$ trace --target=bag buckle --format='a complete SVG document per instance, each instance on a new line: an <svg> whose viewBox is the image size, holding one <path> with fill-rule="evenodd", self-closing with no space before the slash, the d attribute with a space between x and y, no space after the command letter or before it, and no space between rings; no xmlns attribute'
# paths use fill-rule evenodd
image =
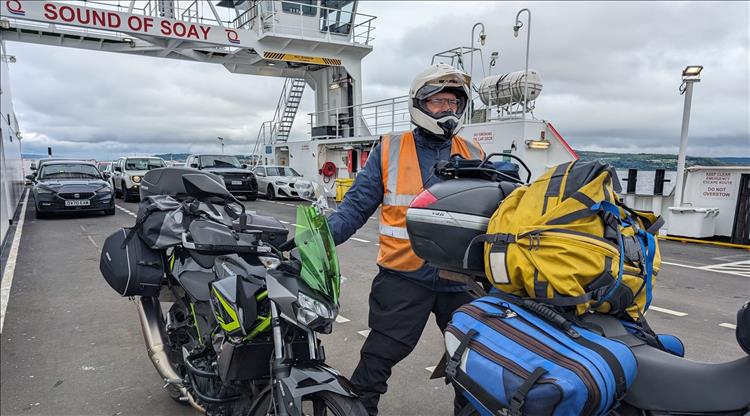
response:
<svg viewBox="0 0 750 416"><path fill-rule="evenodd" d="M509 407L510 415L515 416L521 416L522 412L521 410L525 404L525 398L520 398L515 395L510 398Z"/></svg>
<svg viewBox="0 0 750 416"><path fill-rule="evenodd" d="M448 377L452 379L455 379L458 369L459 361L457 361L451 358L446 364L445 372Z"/></svg>

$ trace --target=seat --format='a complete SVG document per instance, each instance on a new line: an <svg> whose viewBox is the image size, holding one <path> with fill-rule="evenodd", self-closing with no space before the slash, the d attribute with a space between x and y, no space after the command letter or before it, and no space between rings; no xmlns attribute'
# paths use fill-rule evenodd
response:
<svg viewBox="0 0 750 416"><path fill-rule="evenodd" d="M729 362L716 364L696 362L670 354L650 346L627 331L617 319L603 314L593 314L583 318L583 321L593 326L610 338L617 339L629 345L637 360L638 370L636 378L626 394L624 402L644 410L695 413L703 412L712 413L737 411L750 408L750 355Z"/></svg>
<svg viewBox="0 0 750 416"><path fill-rule="evenodd" d="M746 356L730 362L715 364L695 362L672 355L647 345L642 345L632 348L638 363L638 373L636 379L626 395L625 402L644 410L682 412L726 412L750 409L750 357Z"/></svg>

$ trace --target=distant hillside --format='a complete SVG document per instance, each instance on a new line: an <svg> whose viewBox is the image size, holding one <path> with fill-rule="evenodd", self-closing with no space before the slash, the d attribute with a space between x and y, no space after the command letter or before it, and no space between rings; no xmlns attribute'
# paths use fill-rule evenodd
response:
<svg viewBox="0 0 750 416"><path fill-rule="evenodd" d="M617 153L582 151L576 151L582 160L601 160L612 165L617 169L632 169L647 170L664 169L668 171L675 171L677 163L677 155L653 154L642 153L638 154ZM686 166L693 166L697 165L708 166L750 165L750 158L744 158L724 157L720 158L698 157L687 156Z"/></svg>
<svg viewBox="0 0 750 416"><path fill-rule="evenodd" d="M750 166L750 157L717 157L716 159L726 163L730 165L741 166Z"/></svg>

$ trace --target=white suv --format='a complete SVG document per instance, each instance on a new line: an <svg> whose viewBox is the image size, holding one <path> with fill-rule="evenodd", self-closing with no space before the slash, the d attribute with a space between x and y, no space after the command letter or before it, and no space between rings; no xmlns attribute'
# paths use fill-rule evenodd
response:
<svg viewBox="0 0 750 416"><path fill-rule="evenodd" d="M133 156L131 157L122 157L115 161L113 165L111 181L116 197L121 196L125 202L139 199L139 192L140 182L142 178L149 170L153 169L167 167L163 159L157 157L147 156L139 157Z"/></svg>

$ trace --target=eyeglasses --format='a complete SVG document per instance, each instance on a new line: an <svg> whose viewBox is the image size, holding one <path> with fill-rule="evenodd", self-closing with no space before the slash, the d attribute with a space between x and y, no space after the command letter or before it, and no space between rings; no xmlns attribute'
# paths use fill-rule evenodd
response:
<svg viewBox="0 0 750 416"><path fill-rule="evenodd" d="M451 108L458 108L459 103L458 99L433 98L432 98L430 98L426 100L427 103L441 108L446 106L446 105L450 107Z"/></svg>

